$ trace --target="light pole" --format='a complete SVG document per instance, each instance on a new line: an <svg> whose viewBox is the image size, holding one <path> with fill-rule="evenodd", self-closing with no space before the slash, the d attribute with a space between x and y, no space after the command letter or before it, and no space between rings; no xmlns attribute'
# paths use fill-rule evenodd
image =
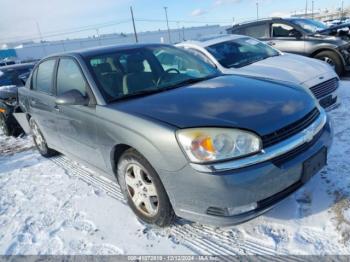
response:
<svg viewBox="0 0 350 262"><path fill-rule="evenodd" d="M341 20L343 20L344 14L344 1L342 0L341 7Z"/></svg>
<svg viewBox="0 0 350 262"><path fill-rule="evenodd" d="M312 19L314 19L314 0L312 0Z"/></svg>
<svg viewBox="0 0 350 262"><path fill-rule="evenodd" d="M259 4L258 0L256 2L256 11L257 21L259 18Z"/></svg>
<svg viewBox="0 0 350 262"><path fill-rule="evenodd" d="M136 27L134 17L132 6L130 6L130 10L132 19L134 34L135 38L135 42L138 43L138 38L136 30Z"/></svg>
<svg viewBox="0 0 350 262"><path fill-rule="evenodd" d="M171 43L171 38L169 24L168 20L167 7L164 7L166 19L167 26L168 34L169 43Z"/></svg>

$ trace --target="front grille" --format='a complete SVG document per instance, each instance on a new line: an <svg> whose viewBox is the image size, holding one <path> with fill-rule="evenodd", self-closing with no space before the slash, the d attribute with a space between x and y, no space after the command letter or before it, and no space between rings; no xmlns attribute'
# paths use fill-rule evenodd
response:
<svg viewBox="0 0 350 262"><path fill-rule="evenodd" d="M306 143L303 144L282 155L279 156L272 159L272 163L279 167L284 164L284 163L293 159L299 155L307 150L317 142L322 135L323 133L323 129L321 129L314 137L310 142Z"/></svg>
<svg viewBox="0 0 350 262"><path fill-rule="evenodd" d="M289 187L282 191L278 193L260 201L258 201L258 210L262 210L275 204L281 200L285 198L293 193L299 189L303 184L300 179L299 181L298 181Z"/></svg>
<svg viewBox="0 0 350 262"><path fill-rule="evenodd" d="M299 120L270 134L269 134L262 136L263 148L266 148L273 145L278 143L298 133L306 128L316 120L320 114L319 110L315 107L314 109L302 118Z"/></svg>
<svg viewBox="0 0 350 262"><path fill-rule="evenodd" d="M333 92L338 88L339 82L337 78L333 78L310 88L311 91L317 99L319 99Z"/></svg>
<svg viewBox="0 0 350 262"><path fill-rule="evenodd" d="M320 104L323 108L327 108L333 105L337 102L337 97L334 97L333 99L332 95L330 95L324 98L319 101Z"/></svg>

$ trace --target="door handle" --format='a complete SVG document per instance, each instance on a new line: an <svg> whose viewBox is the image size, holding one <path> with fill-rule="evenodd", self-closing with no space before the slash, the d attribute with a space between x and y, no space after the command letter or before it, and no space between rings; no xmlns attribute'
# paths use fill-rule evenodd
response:
<svg viewBox="0 0 350 262"><path fill-rule="evenodd" d="M277 45L276 44L276 43L272 41L267 42L267 44L271 46Z"/></svg>
<svg viewBox="0 0 350 262"><path fill-rule="evenodd" d="M60 109L58 105L55 105L54 108L55 111L60 112Z"/></svg>

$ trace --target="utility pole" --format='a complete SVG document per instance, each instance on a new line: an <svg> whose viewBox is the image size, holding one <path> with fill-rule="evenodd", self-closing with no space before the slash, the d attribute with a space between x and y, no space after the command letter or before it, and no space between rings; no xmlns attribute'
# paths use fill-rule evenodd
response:
<svg viewBox="0 0 350 262"><path fill-rule="evenodd" d="M135 38L135 42L138 43L138 38L136 30L135 22L134 17L132 6L130 6L130 10L132 19L134 34Z"/></svg>
<svg viewBox="0 0 350 262"><path fill-rule="evenodd" d="M308 0L306 0L305 11L305 17L307 17L308 11Z"/></svg>
<svg viewBox="0 0 350 262"><path fill-rule="evenodd" d="M37 28L40 39L40 40L43 50L45 57L47 54L47 52L45 47L45 43L43 41L42 35L39 24L37 21L35 21L36 23Z"/></svg>
<svg viewBox="0 0 350 262"><path fill-rule="evenodd" d="M96 30L95 28L98 40L99 46L101 46L101 43L99 30L97 27Z"/></svg>
<svg viewBox="0 0 350 262"><path fill-rule="evenodd" d="M314 0L312 0L312 19L314 19Z"/></svg>
<svg viewBox="0 0 350 262"><path fill-rule="evenodd" d="M177 27L179 39L179 42L181 42L181 29L180 31L179 20L177 23Z"/></svg>
<svg viewBox="0 0 350 262"><path fill-rule="evenodd" d="M185 41L185 27L183 25L182 29L183 35L183 41Z"/></svg>
<svg viewBox="0 0 350 262"><path fill-rule="evenodd" d="M169 24L168 20L167 7L164 7L166 19L167 26L168 34L169 43L171 43L171 38Z"/></svg>
<svg viewBox="0 0 350 262"><path fill-rule="evenodd" d="M342 0L341 5L341 22L343 20L344 14L344 1Z"/></svg>
<svg viewBox="0 0 350 262"><path fill-rule="evenodd" d="M258 0L256 2L256 12L257 20L259 20L259 4Z"/></svg>

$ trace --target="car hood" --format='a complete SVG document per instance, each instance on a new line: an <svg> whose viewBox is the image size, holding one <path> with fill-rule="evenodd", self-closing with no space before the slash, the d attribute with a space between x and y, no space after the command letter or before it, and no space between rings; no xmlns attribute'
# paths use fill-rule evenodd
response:
<svg viewBox="0 0 350 262"><path fill-rule="evenodd" d="M301 118L315 107L314 99L304 90L298 86L286 86L274 81L264 81L257 79L235 76L221 76L195 84L142 97L116 102L109 105L112 109L157 120L180 128L199 127L233 127L251 130L261 135L267 134L279 129Z"/></svg>
<svg viewBox="0 0 350 262"><path fill-rule="evenodd" d="M276 56L265 59L244 67L237 69L223 69L223 73L237 73L247 75L251 75L255 76L275 79L285 81L289 81L293 83L300 84L315 78L323 74L328 73L332 71L331 67L327 64L321 61L298 55L290 54L284 54L282 55Z"/></svg>
<svg viewBox="0 0 350 262"><path fill-rule="evenodd" d="M319 31L318 33L322 35L334 35L338 36L343 34L347 34L350 33L345 31L349 31L350 27L350 23L345 23L343 24L332 26L326 29ZM339 31L337 30L344 31L339 34Z"/></svg>

